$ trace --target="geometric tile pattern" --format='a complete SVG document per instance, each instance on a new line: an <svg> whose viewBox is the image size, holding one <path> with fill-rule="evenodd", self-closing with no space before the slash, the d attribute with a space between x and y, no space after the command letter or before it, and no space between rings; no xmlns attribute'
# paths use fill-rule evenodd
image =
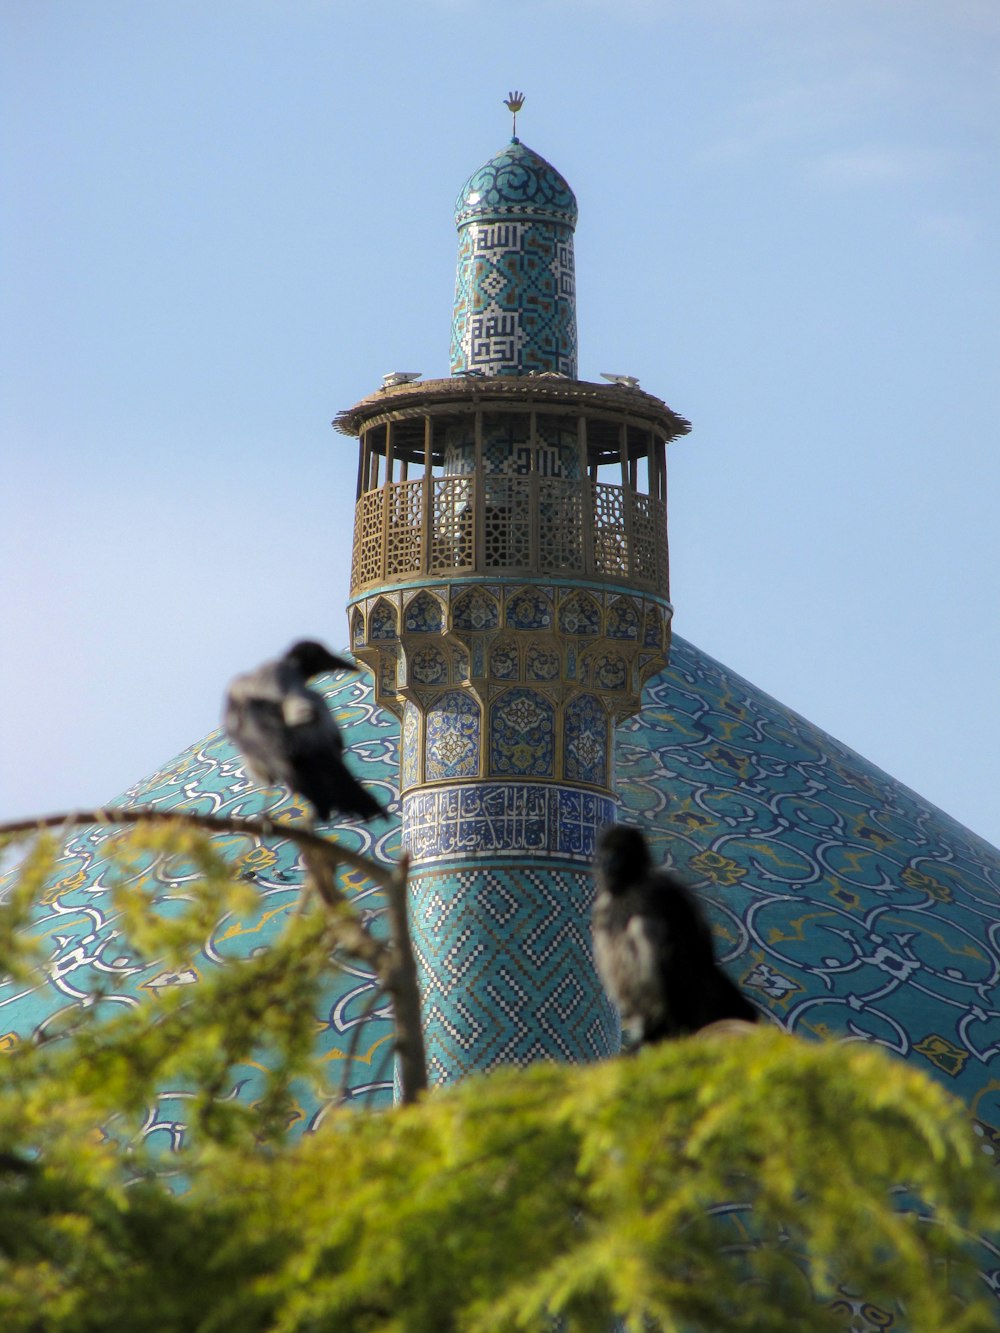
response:
<svg viewBox="0 0 1000 1333"><path fill-rule="evenodd" d="M589 915L594 889L588 870L556 869L541 864L505 870L482 868L413 875L411 882L411 930L422 988L428 1073L432 1083L452 1082L470 1072L507 1064L526 1064L535 1060L590 1061L607 1057L619 1048L620 1032L617 1017L597 981L590 944Z"/></svg>
<svg viewBox="0 0 1000 1333"><path fill-rule="evenodd" d="M577 377L577 342L573 232L577 214L576 201L567 183L549 163L515 139L469 178L456 203L459 246L451 348L451 373L471 370L486 375L516 375L554 371L573 379Z"/></svg>
<svg viewBox="0 0 1000 1333"><path fill-rule="evenodd" d="M512 781L429 787L402 796L402 845L412 856L418 868L434 861L453 861L493 855L522 855L565 858L591 863L599 830L615 820L617 805L613 798L588 790L550 783L525 783Z"/></svg>
<svg viewBox="0 0 1000 1333"><path fill-rule="evenodd" d="M538 415L535 425L535 439L532 443L531 418L528 412L509 412L501 413L483 413L480 456L482 473L526 476L533 472L545 479L557 478L577 480L581 477L580 452L577 435L577 421ZM474 433L467 422L444 427L443 471L447 475L463 475L475 472L477 454Z"/></svg>
<svg viewBox="0 0 1000 1333"><path fill-rule="evenodd" d="M574 421L570 427L555 418L539 416L536 423L537 445L534 461L536 471L541 477L575 479L580 476L580 454L577 444L577 427Z"/></svg>

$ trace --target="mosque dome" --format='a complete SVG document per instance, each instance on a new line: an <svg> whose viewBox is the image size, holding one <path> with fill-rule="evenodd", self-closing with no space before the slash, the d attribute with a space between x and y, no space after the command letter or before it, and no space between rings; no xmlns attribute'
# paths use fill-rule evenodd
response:
<svg viewBox="0 0 1000 1333"><path fill-rule="evenodd" d="M658 859L673 865L695 887L710 914L720 955L728 972L774 1023L801 1036L877 1043L938 1079L968 1104L991 1162L1000 1156L1000 947L1000 852L852 751L675 634L669 666L646 686L642 711L616 729L616 768L621 820L645 829ZM186 974L136 969L116 929L107 880L109 827L80 828L67 842L34 928L49 954L44 979L30 992L10 981L0 984L0 1003L7 1017L0 1044L29 1038L115 975L120 994L139 996L169 985L196 984L203 971L260 947L296 902L301 870L291 841L257 845L244 836L220 835L219 843L260 891L260 912L250 920L222 922ZM255 786L226 737L216 731L125 793L117 804L294 821L307 812L292 798ZM365 1017L375 980L354 967L334 977L320 1020L319 1043L336 1068L358 1023L365 1024L348 1080L348 1095L378 1106L392 1102L392 1071L378 1066L391 1047L391 1027L384 1009ZM348 763L383 802L394 798L398 785L400 723L375 703L370 677L339 674L327 678L323 693L349 741ZM332 822L321 831L386 864L399 854L398 814L383 823ZM379 892L349 870L340 882L367 919L377 921L383 906ZM183 876L167 863L152 868L153 891L165 900L183 890ZM169 1105L150 1121L150 1133L175 1131L183 1112ZM316 1123L324 1107L302 1104L297 1115L303 1127Z"/></svg>
<svg viewBox="0 0 1000 1333"><path fill-rule="evenodd" d="M577 200L567 181L549 162L514 137L509 144L475 171L468 179L458 195L455 207L456 226L461 227L474 220L547 219L575 225L578 215Z"/></svg>
<svg viewBox="0 0 1000 1333"><path fill-rule="evenodd" d="M876 1043L929 1073L966 1102L990 1162L1000 1158L1000 852L822 731L675 634L669 644L665 447L688 423L632 384L596 385L577 380L573 190L549 163L515 139L468 178L455 204L459 244L449 380L387 386L337 420L362 438L350 611L353 652L377 671L327 675L320 688L344 736L348 766L392 812L384 822L329 821L317 830L387 865L409 838L411 929L421 982L430 1082L535 1058L599 1059L617 1049L617 1019L595 976L589 942L590 860L599 828L614 816L645 830L657 860L675 867L707 906L723 967L772 1022L798 1036ZM75 829L38 904L31 931L46 956L33 984L0 979L0 1051L43 1032L61 1015L112 991L121 1005L168 987L197 985L215 966L264 948L298 902L303 870L293 841L219 833L216 844L259 895L246 918L221 920L187 967L172 970L134 955L115 923L108 825ZM119 797L119 806L298 823L309 816L301 800L255 784L227 737L215 731ZM331 978L317 1023L317 1048L334 1074L329 1095L380 1107L393 1101L393 1028L374 976L349 960ZM184 894L191 867L163 855L136 871L164 911ZM376 932L385 910L380 892L354 870L340 869L340 886ZM165 1089L144 1133L176 1142L186 1119L182 1095ZM329 1106L303 1095L294 1122L308 1130ZM236 1094L252 1101L260 1074L248 1066Z"/></svg>

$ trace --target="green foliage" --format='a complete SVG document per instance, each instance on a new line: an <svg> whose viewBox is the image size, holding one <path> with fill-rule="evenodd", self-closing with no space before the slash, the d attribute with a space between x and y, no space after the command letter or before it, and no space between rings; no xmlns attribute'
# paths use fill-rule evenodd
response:
<svg viewBox="0 0 1000 1333"><path fill-rule="evenodd" d="M1000 1219L997 1185L979 1166L963 1108L920 1073L868 1047L807 1044L767 1029L743 1037L701 1036L595 1066L504 1070L428 1096L418 1105L378 1114L334 1110L313 1136L291 1138L285 1124L295 1081L324 1079L312 1055L315 1015L337 937L336 916L316 904L289 916L281 936L261 955L220 968L196 986L170 989L119 1018L93 1003L46 1044L16 1048L0 1065L0 1329L83 1333L154 1329L182 1333L492 1333L551 1329L557 1315L567 1333L608 1333L619 1316L633 1329L833 1330L846 1326L833 1301L842 1283L888 1310L902 1303L911 1333L974 1333L996 1328L996 1306L982 1299L970 1233L984 1233ZM242 909L246 893L199 835L145 831L123 843L119 908L133 943L147 955L183 965L221 914ZM193 1092L191 1141L172 1165L185 1176L186 1192L172 1193L161 1162L144 1154L135 1132L158 1087L182 1082ZM199 870L182 910L154 911L136 873L154 854L185 857ZM22 966L26 896L42 885L51 848L32 859L0 926L5 966ZM223 1100L241 1063L253 1059L271 1071L255 1106Z"/></svg>

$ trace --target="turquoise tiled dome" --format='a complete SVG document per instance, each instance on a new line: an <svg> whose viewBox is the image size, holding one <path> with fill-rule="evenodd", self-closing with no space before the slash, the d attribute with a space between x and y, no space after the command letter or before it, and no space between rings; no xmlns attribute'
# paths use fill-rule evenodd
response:
<svg viewBox="0 0 1000 1333"><path fill-rule="evenodd" d="M645 690L643 711L617 730L616 764L623 819L646 829L660 858L677 866L707 903L726 968L775 1022L799 1035L874 1042L919 1065L964 1099L978 1123L985 1153L996 1162L1000 1132L1000 853L873 765L676 635L669 665ZM108 828L79 829L69 841L37 919L36 934L47 942L47 975L30 992L6 982L0 990L1 1040L23 1039L115 977L123 997L171 985L197 984L199 975L225 958L258 948L296 897L300 868L291 842L254 847L249 839L225 835L219 840L260 890L260 910L251 920L222 922L187 974L135 970L115 925L106 882ZM292 820L304 813L293 801L253 785L229 743L216 731L125 794L120 804ZM325 694L349 742L349 762L384 801L395 795L399 760L399 721L376 706L367 679L345 675L328 678ZM320 1018L320 1041L334 1063L341 1057L373 991L372 979L354 968L337 975ZM367 1020L350 1081L352 1095L391 1100L391 1071L378 1067L391 1047L388 1017L380 1010ZM398 853L398 822L325 826L354 849L388 861ZM380 895L348 871L341 880L366 916L378 918ZM153 868L154 893L165 902L183 891L183 879L166 863ZM177 1133L179 1108L167 1106L148 1132ZM301 1106L301 1124L313 1124L322 1107Z"/></svg>
<svg viewBox="0 0 1000 1333"><path fill-rule="evenodd" d="M297 908L302 868L291 840L269 841L263 846L247 836L222 834L214 842L259 891L258 910L244 920L221 920L189 969L171 970L131 957L116 925L109 844L118 831L106 825L77 828L68 841L36 913L32 935L43 944L47 960L37 985L28 988L7 978L0 983L0 1049L39 1032L96 993L113 994L118 1004L128 1004L166 987L197 984L203 974L228 959L249 956L275 935L285 915ZM221 731L214 731L126 792L111 804L242 818L267 818L298 825L310 815L306 805L274 788L262 789L246 774L242 758ZM348 762L383 803L394 799L398 780L398 721L374 705L369 685L356 675L340 673L326 678L323 692L350 742ZM329 1060L333 1085L340 1086L339 1064L377 986L370 974L352 964L335 973L317 1025L317 1049ZM387 1009L382 1005L367 1019L352 1063L347 1096L392 1102L392 1031ZM399 856L399 824L396 816L369 826L353 822L317 826L318 832L333 833L347 848L389 864ZM143 872L155 903L169 913L172 903L184 899L190 866L162 856ZM173 1141L184 1132L184 1099L165 1093L151 1117L145 1135ZM354 871L343 868L337 879L376 932L383 907L380 893ZM252 1101L258 1086L256 1071L248 1067L240 1077L240 1096ZM312 1126L325 1108L314 1103L297 1107L298 1124Z"/></svg>
<svg viewBox="0 0 1000 1333"><path fill-rule="evenodd" d="M575 225L578 215L577 201L571 188L561 174L541 156L515 138L509 144L473 173L459 192L455 207L456 225L461 226L473 219L544 218Z"/></svg>

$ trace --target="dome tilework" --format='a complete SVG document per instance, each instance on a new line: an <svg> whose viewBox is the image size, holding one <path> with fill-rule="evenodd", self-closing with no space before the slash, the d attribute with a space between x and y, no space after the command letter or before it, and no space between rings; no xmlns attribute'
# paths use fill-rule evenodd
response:
<svg viewBox="0 0 1000 1333"><path fill-rule="evenodd" d="M646 828L660 858L676 867L709 903L723 959L747 994L788 1030L804 1036L873 1041L918 1064L963 1098L983 1125L985 1146L996 1148L1000 1117L1000 852L850 749L675 635L669 668L646 688L642 713L618 728L616 761L623 819Z"/></svg>
<svg viewBox="0 0 1000 1333"><path fill-rule="evenodd" d="M474 219L546 218L575 225L578 215L577 201L571 188L559 172L541 156L515 138L471 175L458 194L455 207L456 225L460 226Z"/></svg>
<svg viewBox="0 0 1000 1333"><path fill-rule="evenodd" d="M109 844L118 831L106 825L73 830L37 911L33 935L44 944L47 956L38 984L28 989L8 979L0 981L0 1050L45 1028L96 993L111 994L110 1005L130 1004L164 987L196 984L203 973L230 958L251 956L276 931L283 916L297 906L302 870L295 844L288 840L260 842L245 836L222 834L213 840L259 890L259 909L246 919L220 921L192 966L177 972L131 957L115 926ZM296 824L308 818L306 805L278 789L259 787L245 772L242 758L221 731L214 731L110 804L243 818L266 818ZM317 684L351 742L347 761L383 803L395 798L398 778L398 721L374 705L369 684L354 674L338 673ZM329 1057L334 1085L340 1085L339 1063L376 989L373 975L352 962L335 974L318 1020L317 1050ZM388 1008L380 1004L366 1022L351 1069L346 1096L372 1104L392 1104L392 1029ZM333 832L350 849L388 863L399 855L399 821L394 817L368 826L354 822L316 826L318 832ZM165 1090L144 1129L145 1138L175 1145L184 1134L184 1094ZM171 901L183 897L190 868L163 857L147 868L154 902L169 912ZM381 893L348 867L338 873L339 884L374 931L380 934L384 905ZM326 1108L305 1098L297 1109L297 1122L304 1127L315 1125ZM240 1071L240 1095L252 1101L259 1081L255 1069Z"/></svg>
<svg viewBox="0 0 1000 1333"><path fill-rule="evenodd" d="M675 634L669 666L645 688L643 711L617 730L616 760L622 819L645 828L659 858L674 866L691 882L707 906L726 969L774 1022L799 1035L874 1042L919 1065L964 1099L978 1123L985 1157L996 1164L1000 1150L1000 852L841 744ZM43 1028L58 1014L113 982L123 1000L166 985L196 984L203 970L266 943L269 922L296 902L300 870L292 843L259 844L224 834L219 840L260 890L260 911L251 920L222 922L186 975L135 969L113 924L106 852L111 829L91 827L72 834L39 910L35 932L49 950L45 975L33 989L0 985L0 1049ZM293 820L306 813L294 800L252 784L228 741L216 731L123 795L119 804ZM326 679L325 695L348 739L350 764L384 802L397 795L399 719L375 706L368 678L339 674ZM354 966L335 977L321 1018L320 1046L338 1060L373 991L373 979ZM350 1081L352 1095L386 1106L391 1100L391 1028L386 1011L367 1019ZM353 849L388 862L399 850L398 815L386 823L323 826ZM376 928L384 905L378 892L347 871L341 882ZM148 1131L175 1137L183 1131L183 1107L167 1094ZM183 876L167 863L152 867L153 893L164 903L183 889ZM498 866L493 912L512 889ZM299 1123L314 1124L324 1108L302 1103ZM552 870L539 866L538 890L551 892Z"/></svg>

